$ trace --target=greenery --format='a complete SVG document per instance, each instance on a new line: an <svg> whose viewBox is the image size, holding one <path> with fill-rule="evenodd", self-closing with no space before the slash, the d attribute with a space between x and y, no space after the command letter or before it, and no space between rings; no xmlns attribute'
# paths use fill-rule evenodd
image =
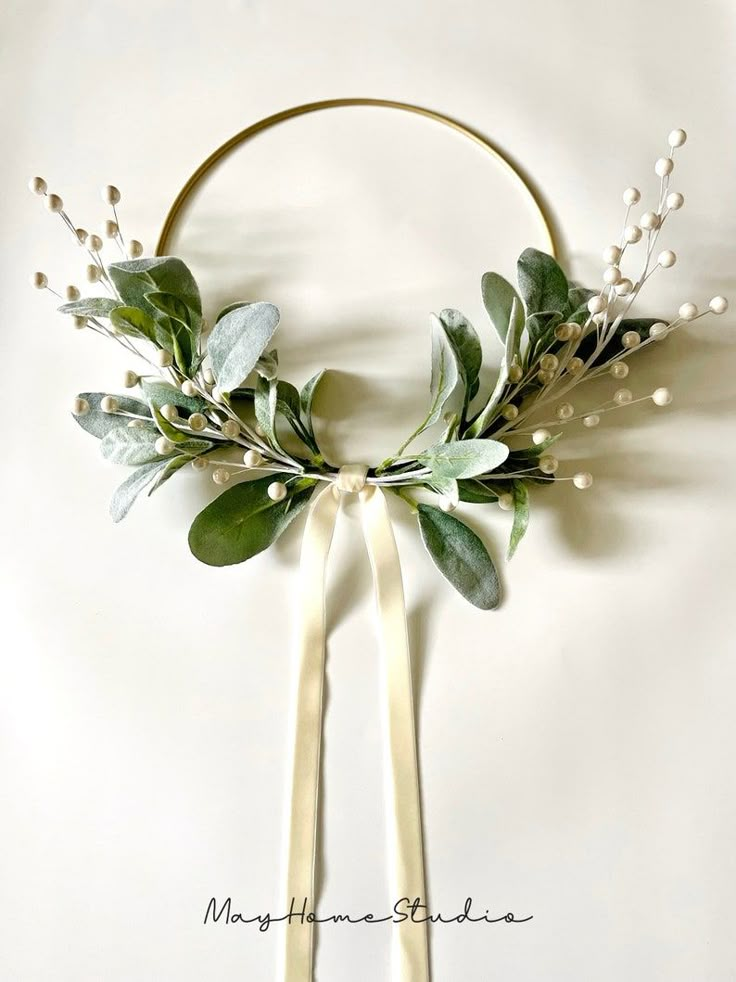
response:
<svg viewBox="0 0 736 982"><path fill-rule="evenodd" d="M190 549L199 560L216 567L243 562L269 547L308 503L316 485L335 476L338 468L325 459L314 417L314 399L325 372L319 372L300 389L279 376L278 353L270 347L281 316L274 304L235 302L225 307L207 332L197 283L182 260L168 257L117 262L103 269L101 278L112 296L73 300L59 308L145 358L151 368L127 383L139 389L140 397L80 393L74 415L80 426L99 440L105 459L136 468L112 496L111 515L121 521L143 490L153 493L188 463L211 472L219 486L236 473L249 478L223 491L194 521L189 536ZM623 336L634 330L646 345L651 321L595 320L586 307L594 293L570 282L552 256L527 248L518 260L518 289L491 271L481 281L482 300L502 350L496 383L486 392L481 383L485 345L465 315L451 308L431 316L431 378L427 412L397 452L369 471L368 480L398 495L416 516L421 537L435 566L469 602L484 610L499 605L499 580L493 561L477 534L451 511L459 504L500 503L514 512L507 556L512 557L528 528L531 485L555 481L554 470L542 460L559 434L531 441L530 417L584 379L606 371L613 360L627 356ZM423 436L424 447L408 449Z"/></svg>

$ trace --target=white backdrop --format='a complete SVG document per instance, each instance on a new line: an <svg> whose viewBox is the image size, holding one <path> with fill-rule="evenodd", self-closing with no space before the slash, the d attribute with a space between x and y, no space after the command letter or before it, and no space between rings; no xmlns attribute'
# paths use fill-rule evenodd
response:
<svg viewBox="0 0 736 982"><path fill-rule="evenodd" d="M29 271L44 268L60 285L78 279L80 260L57 225L23 189L28 176L39 172L63 195L79 225L106 218L96 188L111 181L122 187L124 229L151 247L174 193L202 158L236 130L273 111L311 99L359 95L414 101L454 116L494 138L533 176L553 210L573 275L590 281L600 274L600 251L618 232L624 186L656 187L651 166L672 126L685 126L691 137L677 164L677 185L688 197L666 240L681 255L676 269L653 282L642 313L669 316L683 300L736 291L733 108L734 10L730 4L519 2L320 4L209 1L202 5L46 2L10 3L2 13L4 114L2 273L4 398L2 749L0 975L9 982L231 982L272 979L282 930L201 924L209 897L231 897L243 913L278 912L294 594L301 523L254 563L220 572L196 564L186 548L187 525L215 490L196 474L181 475L116 528L107 517L108 495L122 478L67 415L72 395L83 389L115 389L128 363L96 337L74 332L26 284ZM597 484L584 495L564 485L535 492L530 532L503 577L507 600L496 614L471 609L435 574L403 509L393 508L405 574L417 681L429 893L435 909L451 915L472 895L478 908L534 916L527 924L440 926L430 934L435 981L734 980L734 603L734 318L731 313L684 331L632 369L634 395L672 384L677 401L665 412L644 404L593 432L574 430L561 448L564 470L591 469ZM430 123L375 110L346 110L300 120L246 147L220 170L194 204L176 246L200 277L208 310L242 295L274 300L284 309L280 345L285 375L301 383L320 366L336 369L320 407L320 431L334 459L375 459L392 449L423 408L428 377L428 311L456 305L479 326L490 363L498 356L479 301L479 275L489 267L510 275L519 249L541 241L538 221L509 181L479 151ZM322 910L359 913L386 909L378 667L368 572L353 507L338 528L332 571ZM320 931L318 979L370 982L387 979L388 930L344 925ZM510 524L505 512L467 507L462 512L501 557Z"/></svg>

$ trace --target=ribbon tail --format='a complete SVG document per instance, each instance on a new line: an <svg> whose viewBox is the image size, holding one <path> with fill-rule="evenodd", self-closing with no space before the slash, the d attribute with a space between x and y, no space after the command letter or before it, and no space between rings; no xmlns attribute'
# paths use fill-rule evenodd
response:
<svg viewBox="0 0 736 982"><path fill-rule="evenodd" d="M388 728L388 793L390 804L388 822L388 843L391 854L391 879L394 903L406 897L411 904L418 897L420 904L426 904L423 852L423 840L410 656L403 587L399 556L384 494L378 486L367 486L360 492L363 529L373 575L383 651ZM408 918L393 927L391 963L393 982L429 982L427 924ZM420 908L418 917L426 916L427 912Z"/></svg>
<svg viewBox="0 0 736 982"><path fill-rule="evenodd" d="M314 890L322 721L322 705L325 664L325 594L327 562L339 505L339 494L331 483L316 498L310 508L303 540L300 565L301 624L299 628L298 675L293 735L293 760L288 845L286 910L294 899L294 911L300 912L304 903L308 909L315 904ZM313 975L313 925L305 920L286 923L282 982L311 982Z"/></svg>

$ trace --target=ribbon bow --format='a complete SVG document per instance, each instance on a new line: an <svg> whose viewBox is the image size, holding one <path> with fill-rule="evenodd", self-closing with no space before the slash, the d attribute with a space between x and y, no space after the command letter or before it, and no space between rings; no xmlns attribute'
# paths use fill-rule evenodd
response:
<svg viewBox="0 0 736 982"><path fill-rule="evenodd" d="M386 739L389 796L387 822L393 898L425 898L421 818L410 658L400 562L384 494L379 486L367 483L367 467L355 464L342 467L333 483L319 493L309 510L302 548L300 570L301 620L299 636L299 667L295 709L293 765L288 847L287 906L293 897L297 908L314 897L320 750L323 721L322 697L325 666L325 590L327 562L342 494L360 495L362 526L372 570L383 656L388 728ZM393 926L391 957L392 982L429 982L426 924L407 919ZM313 982L313 924L305 921L287 925L282 982Z"/></svg>

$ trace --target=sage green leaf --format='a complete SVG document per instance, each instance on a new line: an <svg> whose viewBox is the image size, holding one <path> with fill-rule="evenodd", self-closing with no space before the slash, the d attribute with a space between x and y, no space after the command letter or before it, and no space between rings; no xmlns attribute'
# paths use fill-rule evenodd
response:
<svg viewBox="0 0 736 982"><path fill-rule="evenodd" d="M572 311L577 311L582 307L586 306L588 302L597 292L589 289L578 286L571 286L568 295L569 306Z"/></svg>
<svg viewBox="0 0 736 982"><path fill-rule="evenodd" d="M175 457L169 459L164 462L153 483L148 490L149 497L173 476L178 471L195 458L195 453L181 454Z"/></svg>
<svg viewBox="0 0 736 982"><path fill-rule="evenodd" d="M72 414L74 419L83 429L99 439L103 438L111 431L120 428L126 428L130 420L126 416L107 413L100 409L101 401L108 393L90 392L79 393L79 398L86 400L90 407L90 411L83 415ZM116 396L119 408L122 412L144 417L150 417L150 408L143 402L133 398L122 396Z"/></svg>
<svg viewBox="0 0 736 982"><path fill-rule="evenodd" d="M125 518L137 497L155 478L167 465L166 460L158 460L144 464L136 469L115 491L110 502L110 514L114 522L119 522Z"/></svg>
<svg viewBox="0 0 736 982"><path fill-rule="evenodd" d="M155 405L151 403L151 408L154 420L159 431L162 435L175 444L182 443L188 440L188 435L177 428L163 416L159 408Z"/></svg>
<svg viewBox="0 0 736 982"><path fill-rule="evenodd" d="M492 503L498 501L498 494L496 490L484 482L477 479L467 479L458 481L458 486L459 500L465 503L481 504Z"/></svg>
<svg viewBox="0 0 736 982"><path fill-rule="evenodd" d="M152 315L156 308L146 300L146 294L153 292L161 292L173 295L188 307L197 323L201 321L202 310L199 289L189 269L180 259L173 257L154 257L109 264L107 271L125 305L140 308Z"/></svg>
<svg viewBox="0 0 736 982"><path fill-rule="evenodd" d="M278 372L278 354L276 349L262 355L256 363L255 368L256 373L269 381L277 378Z"/></svg>
<svg viewBox="0 0 736 982"><path fill-rule="evenodd" d="M192 524L189 535L189 546L195 557L208 565L225 566L242 562L261 552L273 543L307 504L316 482L303 479L290 485L287 497L278 503L268 497L267 488L274 481L287 481L294 476L284 473L240 483L225 491L200 513Z"/></svg>
<svg viewBox="0 0 736 982"><path fill-rule="evenodd" d="M563 315L556 311L546 311L530 315L526 321L526 330L531 345L545 348L554 340L554 330L563 321Z"/></svg>
<svg viewBox="0 0 736 982"><path fill-rule="evenodd" d="M562 437L562 433L561 432L552 435L540 443L523 448L516 448L511 451L509 458L509 462L516 460L525 461L537 459L540 456Z"/></svg>
<svg viewBox="0 0 736 982"><path fill-rule="evenodd" d="M484 545L477 535L461 521L435 507L419 503L417 515L422 540L434 563L445 578L473 605L485 610L496 609L500 600L500 588L496 569Z"/></svg>
<svg viewBox="0 0 736 982"><path fill-rule="evenodd" d="M441 321L436 315L431 314L432 363L430 387L430 410L421 429L425 429L437 422L442 416L445 406L453 399L460 384L460 375L457 356Z"/></svg>
<svg viewBox="0 0 736 982"><path fill-rule="evenodd" d="M60 313L79 316L98 317L106 318L110 316L110 312L120 304L118 300L105 297L95 297L93 298L85 298L62 305L58 309Z"/></svg>
<svg viewBox="0 0 736 982"><path fill-rule="evenodd" d="M520 293L524 301L527 316L540 312L557 311L564 315L570 311L568 297L569 287L566 276L553 257L541 251L529 248L522 253L517 263L517 273Z"/></svg>
<svg viewBox="0 0 736 982"><path fill-rule="evenodd" d="M215 319L215 324L224 316L232 311L242 307L248 306L250 302L239 301L230 304L224 307L217 315Z"/></svg>
<svg viewBox="0 0 736 982"><path fill-rule="evenodd" d="M511 492L513 497L514 511L512 528L507 555L508 560L512 558L527 529L529 521L529 498L527 486L524 482L516 480L512 482Z"/></svg>
<svg viewBox="0 0 736 982"><path fill-rule="evenodd" d="M467 439L438 444L418 454L416 459L424 465L431 468L433 480L449 480L472 477L491 472L501 465L508 458L509 450L507 445L499 441L484 439Z"/></svg>
<svg viewBox="0 0 736 982"><path fill-rule="evenodd" d="M300 395L300 405L306 427L310 435L314 438L313 417L313 403L318 388L327 370L322 370L312 377L305 385L302 389Z"/></svg>
<svg viewBox="0 0 736 982"><path fill-rule="evenodd" d="M459 368L463 375L466 388L466 402L469 403L477 393L479 385L479 375L482 362L482 350L480 341L476 332L465 316L457 310L447 308L441 311L439 317L456 355Z"/></svg>
<svg viewBox="0 0 736 982"><path fill-rule="evenodd" d="M192 318L190 310L184 302L174 295L161 291L152 291L145 294L145 299L161 313L170 318L177 320L191 330L192 322Z"/></svg>
<svg viewBox="0 0 736 982"><path fill-rule="evenodd" d="M280 314L277 307L268 302L258 302L229 311L217 323L208 338L208 351L213 371L222 391L229 392L238 387L254 368L278 326Z"/></svg>
<svg viewBox="0 0 736 982"><path fill-rule="evenodd" d="M254 409L256 420L272 447L278 451L282 451L276 432L276 416L278 397L277 384L275 380L269 381L262 377L258 377L255 388Z"/></svg>
<svg viewBox="0 0 736 982"><path fill-rule="evenodd" d="M160 327L167 334L170 345L164 341L164 346L172 351L177 365L183 373L188 374L193 363L196 350L196 333L194 329L199 319L193 320L194 315L182 301L172 294L158 291L145 294L145 299L163 316L159 318Z"/></svg>
<svg viewBox="0 0 736 982"><path fill-rule="evenodd" d="M513 302L519 299L514 287L500 275L493 272L488 272L483 275L481 282L481 292L484 305L493 325L497 332L501 342L505 344L511 321L511 315ZM519 300L519 310L522 316L521 305Z"/></svg>
<svg viewBox="0 0 736 982"><path fill-rule="evenodd" d="M110 313L111 323L118 333L146 339L156 343L156 326L152 317L144 311L136 307L120 306L118 303Z"/></svg>
<svg viewBox="0 0 736 982"><path fill-rule="evenodd" d="M174 405L186 415L190 415L196 412L204 412L208 407L208 402L200 396L185 396L176 386L161 380L154 381L143 378L140 384L144 394L150 405L159 409L166 404ZM147 406L147 415L151 415Z"/></svg>
<svg viewBox="0 0 736 982"><path fill-rule="evenodd" d="M509 369L519 349L521 332L523 325L523 314L522 305L517 296L513 298L509 315L509 323L506 335L506 345L504 358L501 364L494 388L488 400L467 431L467 436L474 438L480 437L485 431L496 414L497 409L508 382Z"/></svg>
<svg viewBox="0 0 736 982"><path fill-rule="evenodd" d="M103 457L115 463L129 465L137 465L164 459L156 450L155 443L159 436L158 432L154 427L147 428L139 427L131 428L127 426L110 431L102 440L100 446Z"/></svg>

